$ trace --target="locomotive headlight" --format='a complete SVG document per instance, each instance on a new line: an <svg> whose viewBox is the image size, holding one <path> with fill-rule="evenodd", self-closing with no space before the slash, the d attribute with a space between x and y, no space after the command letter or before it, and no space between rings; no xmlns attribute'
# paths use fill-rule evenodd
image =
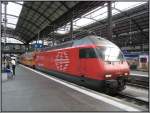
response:
<svg viewBox="0 0 150 113"><path fill-rule="evenodd" d="M109 74L104 76L107 78L108 78L112 76L111 74Z"/></svg>
<svg viewBox="0 0 150 113"><path fill-rule="evenodd" d="M124 73L124 75L128 75L128 73Z"/></svg>

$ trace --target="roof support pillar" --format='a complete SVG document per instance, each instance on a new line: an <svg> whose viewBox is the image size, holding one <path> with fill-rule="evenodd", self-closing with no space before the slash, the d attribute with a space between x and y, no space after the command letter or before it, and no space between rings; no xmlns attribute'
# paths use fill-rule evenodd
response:
<svg viewBox="0 0 150 113"><path fill-rule="evenodd" d="M108 32L107 30L108 35L108 39L111 40L112 38L112 12L111 1L109 1L107 6L108 12Z"/></svg>
<svg viewBox="0 0 150 113"><path fill-rule="evenodd" d="M5 15L4 22L4 51L6 49L5 46L6 48L7 39L6 35L7 25L7 15L6 17L7 11L7 6L8 2L6 1L4 2L3 2L5 6L4 7L4 12L5 10L4 14L5 13L4 17ZM6 64L4 64L4 67L6 67ZM5 58L5 55L4 56Z"/></svg>
<svg viewBox="0 0 150 113"><path fill-rule="evenodd" d="M4 14L5 18L4 19L4 38L5 40L4 43L5 46L7 41L6 36L7 24L7 6L8 2L6 1L4 2L3 2L5 6L4 7L4 12L5 10Z"/></svg>

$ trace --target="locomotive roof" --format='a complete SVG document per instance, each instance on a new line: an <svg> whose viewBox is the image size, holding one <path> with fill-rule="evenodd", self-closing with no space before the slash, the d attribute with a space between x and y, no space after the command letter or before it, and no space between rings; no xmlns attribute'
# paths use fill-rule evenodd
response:
<svg viewBox="0 0 150 113"><path fill-rule="evenodd" d="M91 35L92 36L87 36L81 39L77 40L75 40L72 46L86 45L93 44L97 46L117 46L111 42L110 41L99 36Z"/></svg>
<svg viewBox="0 0 150 113"><path fill-rule="evenodd" d="M92 36L87 36L83 38L70 41L60 44L56 46L46 48L42 49L42 51L45 50L45 51L49 50L58 49L70 47L74 47L82 45L93 45L91 44L98 46L117 46L111 42L110 41L99 36L90 35Z"/></svg>

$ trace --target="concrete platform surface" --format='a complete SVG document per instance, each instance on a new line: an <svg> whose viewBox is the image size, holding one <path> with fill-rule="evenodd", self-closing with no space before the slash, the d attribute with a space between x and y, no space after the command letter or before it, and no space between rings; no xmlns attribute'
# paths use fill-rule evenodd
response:
<svg viewBox="0 0 150 113"><path fill-rule="evenodd" d="M16 75L15 79L11 80L4 80L2 83L2 111L126 111L124 110L119 108L112 105L99 100L91 97L75 90L58 83L52 80L46 78L34 72L19 65L16 68Z"/></svg>

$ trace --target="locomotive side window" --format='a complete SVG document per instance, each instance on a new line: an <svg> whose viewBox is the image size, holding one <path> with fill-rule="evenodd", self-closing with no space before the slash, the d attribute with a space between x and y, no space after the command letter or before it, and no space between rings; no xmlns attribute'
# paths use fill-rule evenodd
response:
<svg viewBox="0 0 150 113"><path fill-rule="evenodd" d="M96 54L93 48L81 48L79 51L79 57L82 58L96 58Z"/></svg>

